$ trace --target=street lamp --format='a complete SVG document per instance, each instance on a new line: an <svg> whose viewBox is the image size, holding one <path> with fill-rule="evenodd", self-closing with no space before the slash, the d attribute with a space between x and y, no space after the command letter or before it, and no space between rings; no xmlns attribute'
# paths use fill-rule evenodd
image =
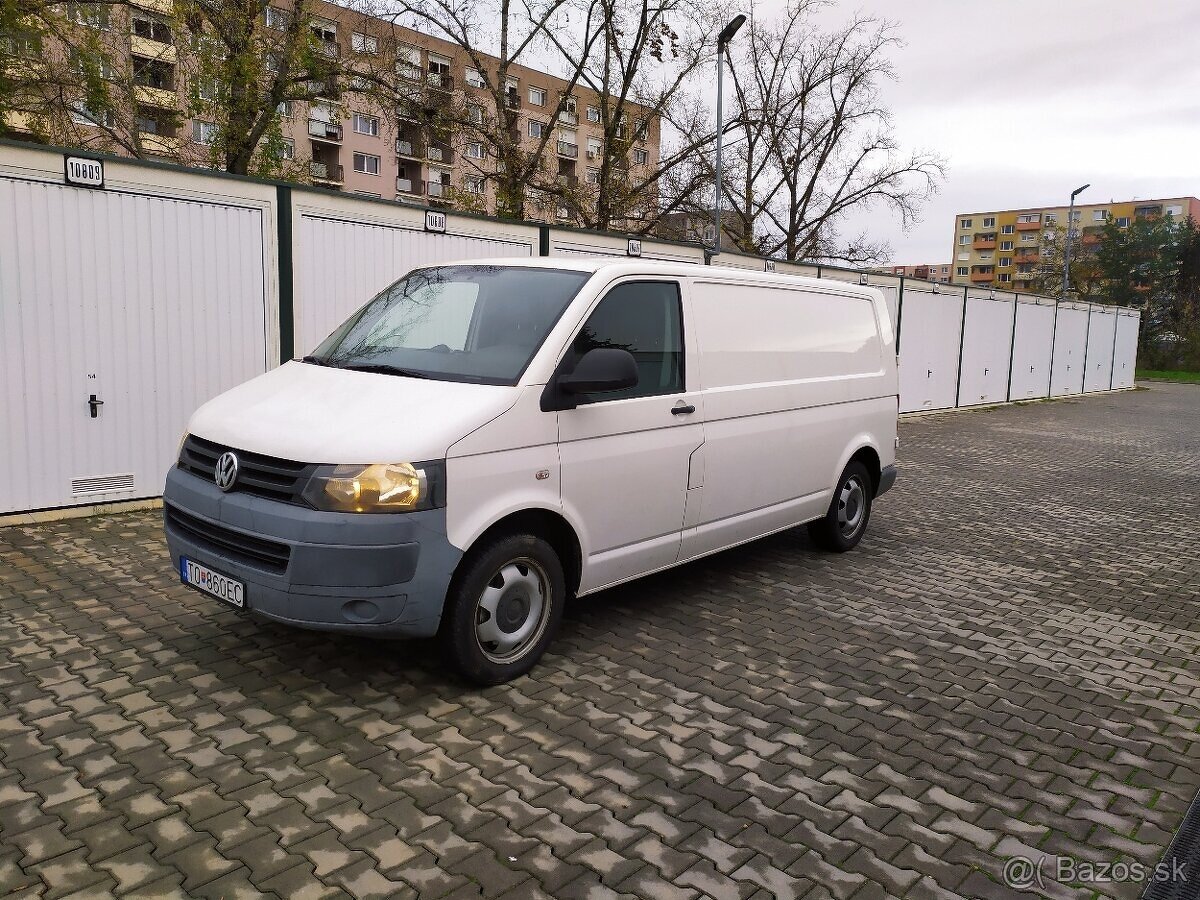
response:
<svg viewBox="0 0 1200 900"><path fill-rule="evenodd" d="M1074 210L1076 197L1090 187L1090 183L1082 186L1073 191L1070 198L1070 203L1064 248L1064 275L1063 298L1067 299L1069 295L1070 283L1069 269L1072 233L1074 228Z"/></svg>
<svg viewBox="0 0 1200 900"><path fill-rule="evenodd" d="M715 233L714 255L721 253L722 167L723 119L723 76L725 48L745 22L747 17L743 14L737 14L720 33L717 40L717 63L718 67L717 96L716 166L715 178L716 184Z"/></svg>

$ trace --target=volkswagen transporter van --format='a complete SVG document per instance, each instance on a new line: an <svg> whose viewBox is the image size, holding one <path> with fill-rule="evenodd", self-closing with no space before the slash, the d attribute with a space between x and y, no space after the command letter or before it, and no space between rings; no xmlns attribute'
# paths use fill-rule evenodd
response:
<svg viewBox="0 0 1200 900"><path fill-rule="evenodd" d="M874 500L894 483L897 406L895 339L883 295L868 287L715 267L620 260L552 258L475 261L413 270L355 313L314 351L213 399L195 413L165 487L164 518L170 553L182 582L255 616L305 628L381 636L438 637L457 670L479 683L499 683L531 669L554 636L567 598L594 592L804 523L823 549L849 551L864 537Z"/></svg>

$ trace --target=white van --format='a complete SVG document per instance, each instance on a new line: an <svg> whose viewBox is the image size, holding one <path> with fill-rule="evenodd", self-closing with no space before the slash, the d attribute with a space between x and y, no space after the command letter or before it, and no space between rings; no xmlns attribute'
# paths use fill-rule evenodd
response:
<svg viewBox="0 0 1200 900"><path fill-rule="evenodd" d="M867 287L725 268L628 260L524 258L466 262L414 270L365 305L313 352L221 395L195 412L164 491L164 528L182 582L262 618L308 628L385 636L439 637L458 671L479 683L499 683L531 669L556 632L566 598L596 591L806 522L817 545L840 552L856 546L867 527L873 500L895 481L897 379L894 333L882 294Z"/></svg>

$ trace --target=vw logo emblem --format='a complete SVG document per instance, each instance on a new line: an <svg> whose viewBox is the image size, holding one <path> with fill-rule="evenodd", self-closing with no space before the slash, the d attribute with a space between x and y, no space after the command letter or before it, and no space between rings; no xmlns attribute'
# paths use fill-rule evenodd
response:
<svg viewBox="0 0 1200 900"><path fill-rule="evenodd" d="M214 472L214 480L217 487L224 492L230 491L235 485L239 471L239 462L237 457L232 451L225 451L217 460Z"/></svg>

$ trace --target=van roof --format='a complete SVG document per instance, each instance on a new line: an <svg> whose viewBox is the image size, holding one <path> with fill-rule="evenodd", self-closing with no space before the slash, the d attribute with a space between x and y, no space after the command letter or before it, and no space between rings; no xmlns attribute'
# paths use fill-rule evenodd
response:
<svg viewBox="0 0 1200 900"><path fill-rule="evenodd" d="M706 266L697 262L680 262L631 257L617 257L581 255L565 256L505 257L465 259L445 262L437 265L485 265L544 268L585 272L612 271L613 275L655 273L666 275L734 279L742 281L795 285L798 281L823 293L881 298L878 288L858 285L839 280L823 279L786 273L770 273L718 265Z"/></svg>

